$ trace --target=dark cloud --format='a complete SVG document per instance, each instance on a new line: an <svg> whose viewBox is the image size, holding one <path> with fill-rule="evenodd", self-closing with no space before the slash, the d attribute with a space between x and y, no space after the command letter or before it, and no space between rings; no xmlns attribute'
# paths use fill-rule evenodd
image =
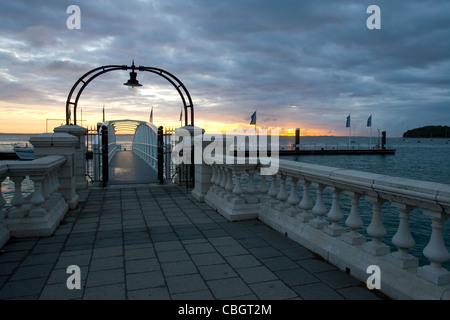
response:
<svg viewBox="0 0 450 320"><path fill-rule="evenodd" d="M299 124L345 134L345 118L350 112L363 120L371 113L377 114L378 126L397 128L396 121L420 125L443 124L450 100L450 19L450 1L395 1L381 0L376 2L381 8L382 30L366 29L367 8L373 1L330 0L310 1L287 0L279 1L259 0L231 1L186 0L154 1L78 1L81 11L81 30L66 29L66 8L73 3L62 1L21 1L0 3L0 80L11 86L14 79L20 79L21 90L37 93L36 100L59 101L62 106L71 87L82 74L95 67L112 64L130 64L132 59L139 65L160 67L177 75L188 88L194 100L197 119L245 124L254 109L258 109L260 125L294 127ZM154 105L161 106L159 115L168 112L172 118L178 116L180 102L168 83L154 75L139 75L139 80L153 90L130 97L123 88L127 72L103 76L90 85L83 94L83 103L96 105L109 104L118 115L121 106L134 105L134 110ZM0 93L0 100L14 98L3 89ZM159 92L169 93L165 99Z"/></svg>

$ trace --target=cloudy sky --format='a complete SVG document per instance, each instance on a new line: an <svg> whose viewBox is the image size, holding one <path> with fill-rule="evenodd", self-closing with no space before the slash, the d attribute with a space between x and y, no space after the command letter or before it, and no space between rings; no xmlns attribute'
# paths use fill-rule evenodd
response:
<svg viewBox="0 0 450 320"><path fill-rule="evenodd" d="M300 126L302 134L347 135L346 116L351 115L352 135L368 135L367 118L373 114L372 129L386 130L390 136L399 136L408 129L426 125L450 125L450 1L392 0L379 1L351 0L222 0L67 1L63 0L34 1L14 0L0 3L0 132L22 132L39 133L65 122L65 105L70 89L83 74L96 67L110 65L131 65L133 58L136 65L161 68L175 75L184 83L193 99L196 124L210 132L237 128L248 129L251 114L257 109L257 126L261 128L278 128L285 132ZM128 78L128 71L114 71L98 77L87 86L79 101L77 119L83 118L83 125L93 125L102 119L102 109L105 105L107 120L127 119L148 120L152 105L154 110L154 121L157 125L178 126L182 103L177 91L164 79L149 72L138 72L138 79L144 86L133 95L122 85ZM365 24L370 15L365 11L373 3L381 8L381 29L369 30ZM78 5L81 12L81 29L68 29L66 23L72 14L65 12L70 5Z"/></svg>

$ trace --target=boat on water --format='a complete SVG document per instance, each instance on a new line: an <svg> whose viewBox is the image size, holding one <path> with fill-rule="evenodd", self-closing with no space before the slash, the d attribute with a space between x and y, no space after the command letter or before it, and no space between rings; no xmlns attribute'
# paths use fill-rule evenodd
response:
<svg viewBox="0 0 450 320"><path fill-rule="evenodd" d="M34 158L34 147L32 146L28 146L28 144L24 145L15 144L13 148L14 151L20 159L21 160L33 160Z"/></svg>

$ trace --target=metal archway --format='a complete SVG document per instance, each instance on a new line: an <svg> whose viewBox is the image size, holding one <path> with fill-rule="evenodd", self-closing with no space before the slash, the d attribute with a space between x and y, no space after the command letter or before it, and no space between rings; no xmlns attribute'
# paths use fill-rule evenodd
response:
<svg viewBox="0 0 450 320"><path fill-rule="evenodd" d="M151 72L164 78L172 84L179 94L183 103L185 123L186 126L194 126L194 109L191 97L186 87L177 77L163 69L152 67L145 67L143 66L135 67L134 60L132 66L122 65L111 65L95 68L83 75L74 85L69 93L66 103L66 124L71 125L71 106L73 106L73 124L76 125L77 117L76 119L76 114L78 102L81 95L86 86L93 80L99 76L105 73L117 70L134 70ZM188 109L190 109L190 117L188 117ZM77 91L74 101L73 98L76 90Z"/></svg>

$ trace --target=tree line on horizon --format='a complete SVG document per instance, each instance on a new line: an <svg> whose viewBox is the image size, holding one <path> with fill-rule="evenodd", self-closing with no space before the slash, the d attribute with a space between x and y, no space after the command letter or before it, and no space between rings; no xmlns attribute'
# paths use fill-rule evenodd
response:
<svg viewBox="0 0 450 320"><path fill-rule="evenodd" d="M450 134L450 127L448 126L425 126L423 127L417 128L409 130L403 133L403 138L448 138Z"/></svg>

